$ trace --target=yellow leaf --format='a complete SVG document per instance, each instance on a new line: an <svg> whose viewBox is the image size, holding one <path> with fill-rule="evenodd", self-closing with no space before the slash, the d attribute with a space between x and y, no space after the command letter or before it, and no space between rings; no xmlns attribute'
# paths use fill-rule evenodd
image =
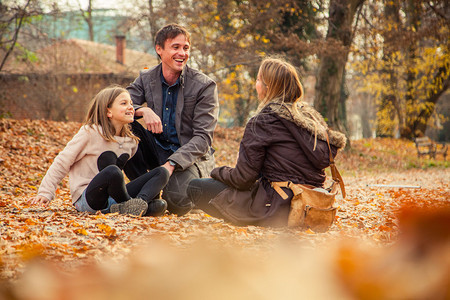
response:
<svg viewBox="0 0 450 300"><path fill-rule="evenodd" d="M97 227L104 232L107 237L115 236L116 234L116 230L111 228L111 227L105 224L97 224Z"/></svg>
<svg viewBox="0 0 450 300"><path fill-rule="evenodd" d="M25 222L27 225L35 225L38 223L36 221L30 218L28 219L26 219Z"/></svg>
<svg viewBox="0 0 450 300"><path fill-rule="evenodd" d="M33 258L38 256L42 256L45 250L45 248L42 244L38 243L24 243L26 244L22 244L14 246L13 246L18 252L21 256L23 260L29 260Z"/></svg>
<svg viewBox="0 0 450 300"><path fill-rule="evenodd" d="M73 231L77 234L85 235L86 237L88 234L88 232L83 228L79 228Z"/></svg>

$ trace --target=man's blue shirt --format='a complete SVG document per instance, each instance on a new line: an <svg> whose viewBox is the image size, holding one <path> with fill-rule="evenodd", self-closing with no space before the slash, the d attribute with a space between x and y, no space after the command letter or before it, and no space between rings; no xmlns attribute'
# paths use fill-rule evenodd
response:
<svg viewBox="0 0 450 300"><path fill-rule="evenodd" d="M173 85L169 86L161 72L162 91L163 99L163 105L162 120L163 132L156 138L157 144L165 150L172 150L174 153L180 146L175 126L176 110L177 98L179 90L180 84L180 77Z"/></svg>

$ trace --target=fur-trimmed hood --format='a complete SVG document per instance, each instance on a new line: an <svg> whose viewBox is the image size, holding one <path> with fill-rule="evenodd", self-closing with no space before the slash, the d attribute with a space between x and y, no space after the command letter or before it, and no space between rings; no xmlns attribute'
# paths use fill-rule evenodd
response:
<svg viewBox="0 0 450 300"><path fill-rule="evenodd" d="M340 149L345 147L347 139L343 133L329 129L328 126L320 113L308 104L303 102L297 105L299 114L292 112L289 104L272 101L266 105L266 106L279 116L290 121L303 128L315 135L319 139L326 142L326 132L328 132L329 140L330 143Z"/></svg>

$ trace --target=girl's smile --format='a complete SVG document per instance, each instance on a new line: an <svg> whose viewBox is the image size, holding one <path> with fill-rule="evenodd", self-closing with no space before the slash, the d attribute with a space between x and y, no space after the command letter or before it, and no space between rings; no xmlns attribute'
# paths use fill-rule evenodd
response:
<svg viewBox="0 0 450 300"><path fill-rule="evenodd" d="M124 92L118 95L108 110L107 115L113 125L116 129L116 134L120 132L123 126L130 123L134 121L134 110L132 101L128 92Z"/></svg>

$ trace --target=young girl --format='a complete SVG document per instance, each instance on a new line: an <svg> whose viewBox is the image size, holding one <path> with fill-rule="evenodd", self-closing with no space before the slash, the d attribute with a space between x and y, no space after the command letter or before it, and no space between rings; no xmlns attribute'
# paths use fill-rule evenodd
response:
<svg viewBox="0 0 450 300"><path fill-rule="evenodd" d="M327 125L319 113L311 107L302 102L303 90L295 68L284 60L268 58L262 61L255 85L260 103L258 114L248 121L240 146L239 155L235 168L223 167L213 169L210 179L196 179L191 181L188 187L188 195L196 206L211 215L239 225L282 226L287 225L291 199L293 195L292 191L284 189L290 198L284 200L271 186L271 182L288 181L300 184L307 184L322 188L326 177L324 169L330 165L329 147L326 141ZM337 150L345 147L346 139L342 133L328 130L332 155L336 156Z"/></svg>
<svg viewBox="0 0 450 300"><path fill-rule="evenodd" d="M128 91L120 86L111 86L102 90L92 99L84 125L62 151L57 155L42 181L37 194L29 200L29 204L38 204L46 206L54 197L57 186L64 177L69 173L69 182L73 203L77 210L93 213L99 210L103 213L114 212L133 215L150 215L155 216L162 215L167 207L166 201L161 199L153 199L158 196L161 189L168 183L169 173L164 167L159 167L139 177L125 185L122 169L130 157L136 153L138 138L132 134L128 125L134 120L134 109Z"/></svg>

